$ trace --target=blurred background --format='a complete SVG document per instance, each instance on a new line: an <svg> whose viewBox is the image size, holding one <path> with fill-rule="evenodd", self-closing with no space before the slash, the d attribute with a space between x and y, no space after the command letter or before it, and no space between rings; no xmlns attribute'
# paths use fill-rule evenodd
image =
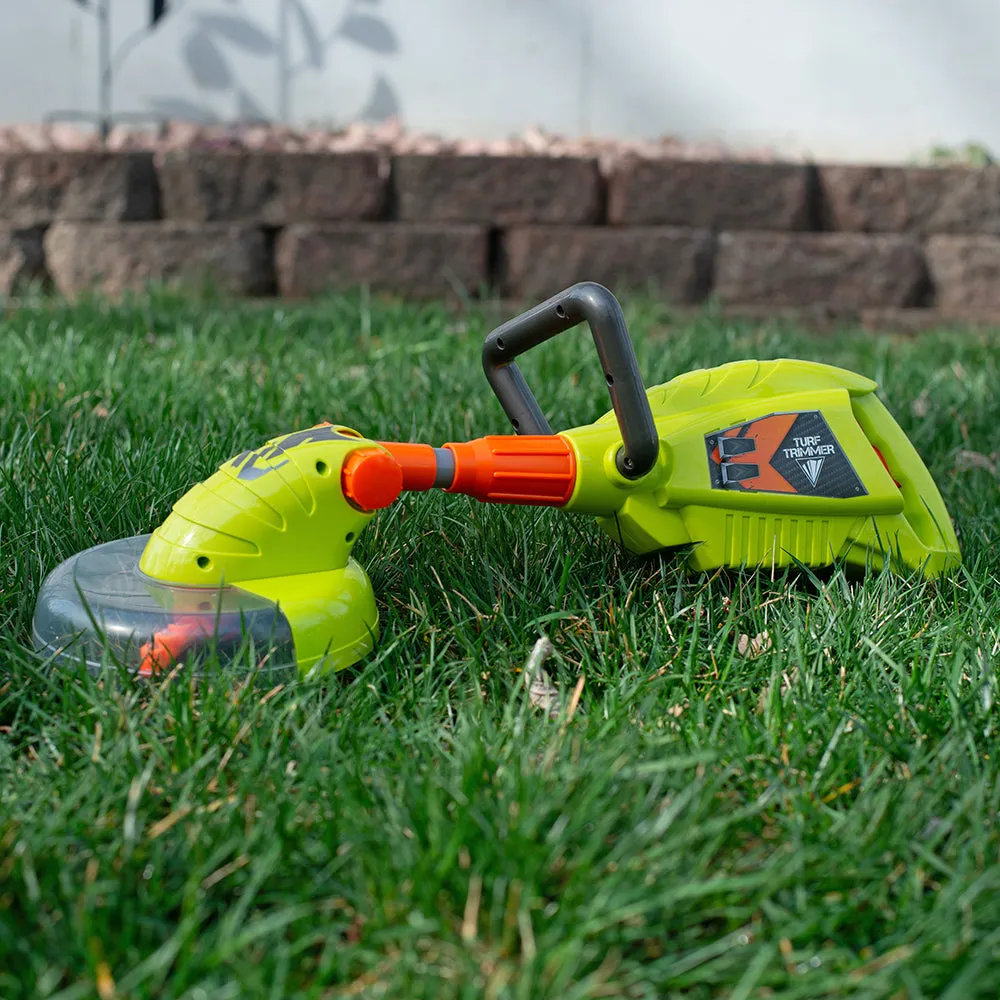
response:
<svg viewBox="0 0 1000 1000"><path fill-rule="evenodd" d="M152 122L158 119L204 123L265 122L303 128L340 129L352 123L398 121L407 131L493 140L535 128L562 135L638 139L666 136L739 148L767 148L785 156L832 160L905 161L926 156L934 147L1000 149L1000 4L992 0L526 0L4 0L0 20L0 124Z"/></svg>

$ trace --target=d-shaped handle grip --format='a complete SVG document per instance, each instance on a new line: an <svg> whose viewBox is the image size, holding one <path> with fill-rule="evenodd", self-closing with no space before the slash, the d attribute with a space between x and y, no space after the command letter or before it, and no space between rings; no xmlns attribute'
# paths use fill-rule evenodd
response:
<svg viewBox="0 0 1000 1000"><path fill-rule="evenodd" d="M659 446L658 436L621 307L614 295L601 284L581 281L495 329L486 339L483 350L483 366L487 379L516 431L520 434L545 435L553 432L514 359L532 348L585 321L589 324L624 444L616 456L617 469L627 478L636 479L646 474L655 464Z"/></svg>

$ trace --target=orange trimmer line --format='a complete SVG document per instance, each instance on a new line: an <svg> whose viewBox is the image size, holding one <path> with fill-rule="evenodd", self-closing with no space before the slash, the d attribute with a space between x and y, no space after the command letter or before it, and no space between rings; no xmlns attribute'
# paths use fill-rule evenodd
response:
<svg viewBox="0 0 1000 1000"><path fill-rule="evenodd" d="M199 617L181 615L171 621L167 627L154 634L151 641L142 645L140 651L142 657L139 669L140 676L148 677L167 669L180 660L193 641L206 637L206 633Z"/></svg>

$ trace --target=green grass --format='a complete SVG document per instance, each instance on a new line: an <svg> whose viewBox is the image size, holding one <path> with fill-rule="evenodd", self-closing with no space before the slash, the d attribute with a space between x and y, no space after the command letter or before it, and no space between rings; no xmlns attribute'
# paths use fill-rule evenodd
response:
<svg viewBox="0 0 1000 1000"><path fill-rule="evenodd" d="M547 511L489 508L445 494L412 496L378 517L358 543L380 599L385 635L375 656L325 685L260 686L235 673L151 688L111 674L100 680L44 669L26 650L34 598L45 573L81 547L153 529L183 491L247 445L328 417L382 438L439 442L507 431L479 366L489 316L342 298L302 307L203 305L155 296L118 306L37 304L6 315L0 329L0 997L320 998L345 996L466 997L995 998L1000 967L1000 758L995 680L1000 620L997 478L960 454L996 452L1000 419L1000 344L990 336L942 332L899 341L858 334L816 339L773 325L736 324L711 315L672 323L666 309L632 303L628 311L646 384L730 359L790 355L836 363L871 376L940 484L964 545L964 571L935 585L876 575L860 582L685 575L678 557L631 558L586 521ZM581 329L539 349L523 367L556 428L585 423L608 408L590 337ZM549 719L528 704L521 669L542 630L557 649L547 667L565 702L583 677L578 710ZM739 637L768 631L773 646L754 659L738 653Z"/></svg>

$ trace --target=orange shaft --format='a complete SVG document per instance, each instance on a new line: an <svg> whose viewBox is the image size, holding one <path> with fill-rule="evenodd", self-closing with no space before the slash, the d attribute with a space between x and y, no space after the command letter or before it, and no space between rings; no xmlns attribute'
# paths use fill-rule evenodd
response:
<svg viewBox="0 0 1000 1000"><path fill-rule="evenodd" d="M432 489L438 480L438 450L427 444L379 442L396 460L401 467L403 479L402 490L425 491Z"/></svg>
<svg viewBox="0 0 1000 1000"><path fill-rule="evenodd" d="M441 448L411 443L378 442L384 451L362 450L345 466L342 482L345 496L361 509L372 510L392 504L401 490L422 491L440 488L448 492L465 494L484 502L546 506L564 506L572 496L576 480L575 454L567 441L559 435L486 436L469 442L447 443Z"/></svg>
<svg viewBox="0 0 1000 1000"><path fill-rule="evenodd" d="M490 436L463 443L449 443L445 445L455 458L455 475L447 491L469 495L484 502L549 506L564 506L572 496L576 479L575 455L568 442L558 435L517 435L513 436Z"/></svg>
<svg viewBox="0 0 1000 1000"><path fill-rule="evenodd" d="M443 447L453 455L455 470L451 482L445 489L450 493L463 493L487 503L510 503L560 507L569 501L576 483L576 457L568 441L557 434L536 435L520 434L483 437L473 441L451 442Z"/></svg>

